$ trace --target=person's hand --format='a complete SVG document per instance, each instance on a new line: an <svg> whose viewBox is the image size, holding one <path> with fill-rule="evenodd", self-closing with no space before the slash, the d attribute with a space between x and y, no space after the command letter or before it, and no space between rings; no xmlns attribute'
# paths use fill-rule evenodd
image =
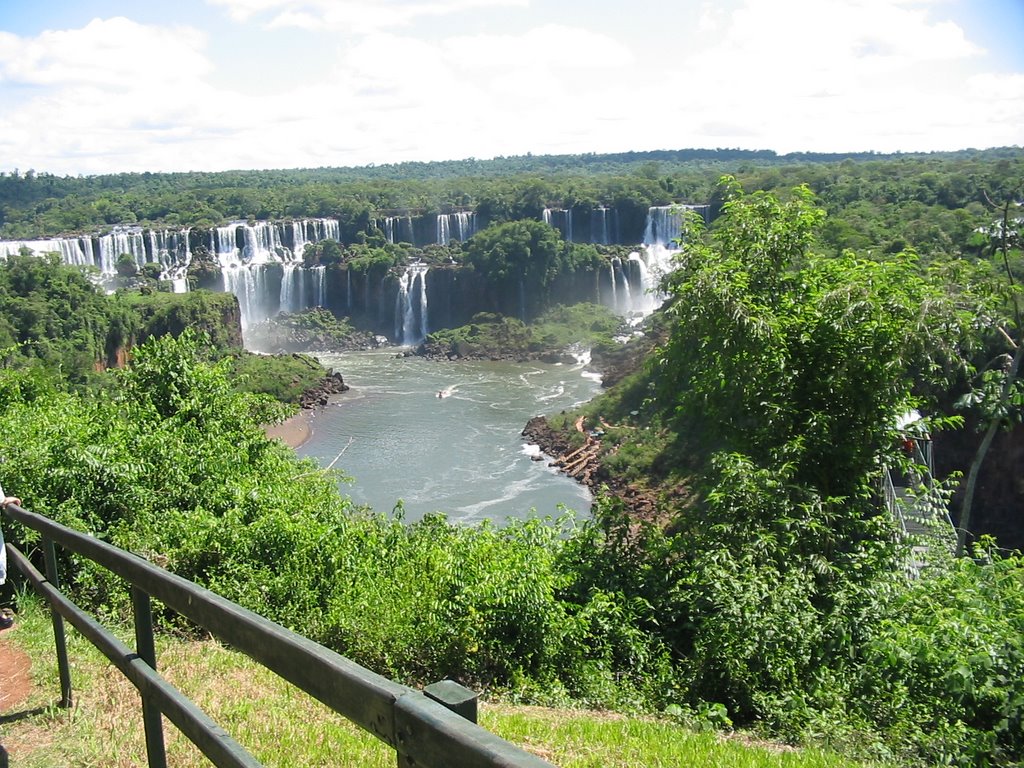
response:
<svg viewBox="0 0 1024 768"><path fill-rule="evenodd" d="M5 507L9 504L14 504L18 506L22 506L22 502L20 498L11 496L5 496L1 505Z"/></svg>

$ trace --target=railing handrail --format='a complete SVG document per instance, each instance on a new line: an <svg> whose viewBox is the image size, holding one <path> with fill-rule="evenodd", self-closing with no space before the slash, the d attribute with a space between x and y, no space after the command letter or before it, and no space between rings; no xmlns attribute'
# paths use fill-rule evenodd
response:
<svg viewBox="0 0 1024 768"><path fill-rule="evenodd" d="M476 725L420 692L379 675L325 647L188 580L167 571L138 556L10 503L4 511L10 518L43 535L47 539L110 570L136 588L199 625L224 642L241 651L398 751L401 765L403 754L423 766L519 766L540 768L551 764Z"/></svg>

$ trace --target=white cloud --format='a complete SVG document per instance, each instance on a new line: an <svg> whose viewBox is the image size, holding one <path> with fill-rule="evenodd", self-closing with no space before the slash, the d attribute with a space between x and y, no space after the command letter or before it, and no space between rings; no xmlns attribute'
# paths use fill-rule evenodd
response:
<svg viewBox="0 0 1024 768"><path fill-rule="evenodd" d="M370 3L363 0L207 0L211 4L224 7L233 19L244 21L263 15L270 15L267 25L272 28L293 26L306 29L329 29L358 34L366 34L391 28L407 26L419 18L447 16L467 11L504 7L526 7L530 0L376 0Z"/></svg>
<svg viewBox="0 0 1024 768"><path fill-rule="evenodd" d="M194 29L145 26L119 16L108 20L95 19L82 29L75 30L45 31L35 38L21 38L8 33L0 33L0 81L31 85L52 85L89 84L130 87L143 84L142 80L157 87L202 76L210 70L209 62L201 52L206 39L202 33Z"/></svg>
<svg viewBox="0 0 1024 768"><path fill-rule="evenodd" d="M229 79L230 72L253 72L238 55L274 49L276 32L239 28L230 39L246 43L223 51L224 32L142 25L120 17L26 39L0 31L0 155L16 166L63 173L150 170L341 165L519 154L691 147L771 148L778 151L921 150L1024 144L1024 73L984 73L984 53L941 13L943 6L920 2L806 0L778 3L750 0L692 9L693 36L669 52L652 51L645 39L633 39L611 19L594 15L573 26L553 22L438 38L436 24L424 32L410 22L424 14L505 5L507 0L449 0L445 2L336 3L269 0L218 0L236 19L277 19L303 41L301 27L350 22L360 35L308 35L310 45L330 45L301 76L291 76L292 59L283 56L265 62L280 71L282 87ZM233 68L217 64L219 55L234 55Z"/></svg>
<svg viewBox="0 0 1024 768"><path fill-rule="evenodd" d="M983 54L952 21L930 19L927 4L858 0L799 0L772 4L748 0L726 18L719 12L713 19L717 35L713 49L689 51L670 76L671 89L683 95L683 102L675 112L687 145L704 143L720 146L771 147L780 151L878 149L937 149L964 146L969 132L978 128L977 113L957 125L929 131L926 126L942 122L953 110L978 109L978 98L962 69L963 63ZM987 130L967 143L989 146L996 133Z"/></svg>
<svg viewBox="0 0 1024 768"><path fill-rule="evenodd" d="M123 18L97 19L78 30L45 31L33 39L4 34L0 46L0 87L14 85L0 127L0 156L11 158L22 166L62 172L95 172L114 169L138 170L179 165L193 156L186 150L175 156L174 145L206 136L217 136L225 126L230 126L244 104L237 97L211 89L204 79L213 69L204 52L206 36L195 29L146 26Z"/></svg>

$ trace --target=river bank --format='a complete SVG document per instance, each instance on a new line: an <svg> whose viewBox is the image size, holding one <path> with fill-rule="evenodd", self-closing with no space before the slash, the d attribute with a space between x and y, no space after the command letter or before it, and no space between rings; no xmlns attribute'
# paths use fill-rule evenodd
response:
<svg viewBox="0 0 1024 768"><path fill-rule="evenodd" d="M296 449L303 445L312 435L313 410L309 409L302 409L295 415L278 424L268 425L264 428L265 433L269 439L279 439L291 448Z"/></svg>

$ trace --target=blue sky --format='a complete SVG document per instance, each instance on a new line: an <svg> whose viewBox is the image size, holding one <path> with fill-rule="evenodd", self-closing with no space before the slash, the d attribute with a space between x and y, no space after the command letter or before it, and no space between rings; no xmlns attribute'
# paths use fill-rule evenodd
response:
<svg viewBox="0 0 1024 768"><path fill-rule="evenodd" d="M507 155L718 147L804 151L928 151L1024 144L1024 0L675 0L671 2L582 0L137 0L0 0L0 170L33 169L57 174L336 166Z"/></svg>

